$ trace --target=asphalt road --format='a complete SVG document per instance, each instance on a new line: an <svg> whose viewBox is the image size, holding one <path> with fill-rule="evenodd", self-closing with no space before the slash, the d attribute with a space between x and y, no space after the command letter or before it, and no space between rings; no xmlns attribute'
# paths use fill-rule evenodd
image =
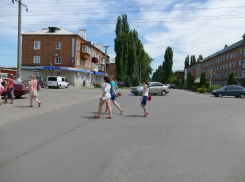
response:
<svg viewBox="0 0 245 182"><path fill-rule="evenodd" d="M233 97L221 98L216 98L209 95L196 94L172 89L167 96L153 96L151 101L147 103L150 114L147 118L139 117L144 114L140 104L140 97L132 95L129 90L122 90L123 96L117 101L124 110L123 115L119 116L119 112L113 105L113 120L105 119L107 115L103 115L100 119L93 118L98 108L98 100L102 92L101 90L77 90L72 88L68 89L43 89L40 93L41 107L29 108L29 96L15 100L14 105L7 104L0 106L0 182L7 182L245 182L245 115L244 108L245 100Z"/></svg>

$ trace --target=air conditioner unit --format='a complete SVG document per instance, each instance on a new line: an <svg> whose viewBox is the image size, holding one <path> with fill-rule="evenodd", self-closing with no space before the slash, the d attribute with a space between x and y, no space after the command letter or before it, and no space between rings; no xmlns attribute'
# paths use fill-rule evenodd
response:
<svg viewBox="0 0 245 182"><path fill-rule="evenodd" d="M77 76L81 75L79 74L81 73L77 72Z"/></svg>
<svg viewBox="0 0 245 182"><path fill-rule="evenodd" d="M55 58L56 57L59 56L59 53L54 53Z"/></svg>

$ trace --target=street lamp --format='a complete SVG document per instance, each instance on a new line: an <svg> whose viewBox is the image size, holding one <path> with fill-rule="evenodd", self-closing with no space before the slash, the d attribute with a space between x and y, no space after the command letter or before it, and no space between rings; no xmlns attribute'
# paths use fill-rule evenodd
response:
<svg viewBox="0 0 245 182"><path fill-rule="evenodd" d="M210 87L211 85L211 77L214 75L216 75L216 72L212 69L213 70L209 70L207 74L208 75L210 75Z"/></svg>

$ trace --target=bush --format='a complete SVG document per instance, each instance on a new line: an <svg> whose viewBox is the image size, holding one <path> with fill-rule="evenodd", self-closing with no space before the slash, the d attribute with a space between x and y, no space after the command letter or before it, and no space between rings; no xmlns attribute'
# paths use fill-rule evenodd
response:
<svg viewBox="0 0 245 182"><path fill-rule="evenodd" d="M135 86L139 86L140 85L139 80L137 76L135 76L133 80L133 84L134 88Z"/></svg>
<svg viewBox="0 0 245 182"><path fill-rule="evenodd" d="M211 91L218 89L221 89L222 87L223 86L213 85L211 86L210 86L208 90Z"/></svg>
<svg viewBox="0 0 245 182"><path fill-rule="evenodd" d="M205 93L207 90L205 86L203 84L201 88L198 88L198 91L201 93Z"/></svg>
<svg viewBox="0 0 245 182"><path fill-rule="evenodd" d="M98 84L94 84L95 87L100 88L102 87L100 83L96 83Z"/></svg>
<svg viewBox="0 0 245 182"><path fill-rule="evenodd" d="M124 82L124 87L131 87L131 79L127 76L126 75Z"/></svg>

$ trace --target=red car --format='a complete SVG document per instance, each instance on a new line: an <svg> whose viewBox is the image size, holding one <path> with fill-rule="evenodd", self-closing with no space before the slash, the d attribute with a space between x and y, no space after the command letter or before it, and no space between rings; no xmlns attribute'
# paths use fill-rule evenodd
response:
<svg viewBox="0 0 245 182"><path fill-rule="evenodd" d="M29 93L30 91L29 85L28 84L24 84L20 83L15 80L14 81L13 83L14 87L14 94L16 98L19 98L23 95L25 95ZM4 93L1 95L4 96ZM7 79L3 79L6 80L7 82Z"/></svg>

